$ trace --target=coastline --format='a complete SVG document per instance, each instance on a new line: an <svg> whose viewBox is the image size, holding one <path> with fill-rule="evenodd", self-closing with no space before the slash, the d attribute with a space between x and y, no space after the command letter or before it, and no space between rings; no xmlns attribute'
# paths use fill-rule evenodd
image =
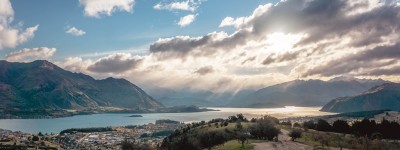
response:
<svg viewBox="0 0 400 150"><path fill-rule="evenodd" d="M155 109L139 109L113 108L108 108L104 107L96 108L92 108L85 110L64 110L66 109L54 110L23 111L6 113L3 111L0 115L0 119L52 119L59 118L70 117L78 115L82 115L105 114L130 114L134 113L139 114L162 113L192 113L199 112L216 111L220 110L204 108L200 108L196 106L174 106L176 107L171 107Z"/></svg>

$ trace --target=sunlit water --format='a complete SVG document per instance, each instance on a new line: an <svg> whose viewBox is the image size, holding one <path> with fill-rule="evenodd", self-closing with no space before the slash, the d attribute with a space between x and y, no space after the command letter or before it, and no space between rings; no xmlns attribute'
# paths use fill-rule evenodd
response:
<svg viewBox="0 0 400 150"><path fill-rule="evenodd" d="M263 115L270 115L279 118L295 117L328 115L333 113L320 112L321 107L300 107L288 106L284 108L267 108L263 109L257 108L210 108L221 111L215 111L191 113L158 113L140 114L144 117L126 117L133 114L105 114L83 115L79 115L70 117L50 119L0 119L0 128L9 130L36 133L40 132L47 133L58 133L64 129L73 128L98 127L115 126L136 125L140 125L149 123L153 123L157 120L162 119L170 119L185 122L207 121L216 118L223 118L240 113L244 114L246 118L259 117Z"/></svg>

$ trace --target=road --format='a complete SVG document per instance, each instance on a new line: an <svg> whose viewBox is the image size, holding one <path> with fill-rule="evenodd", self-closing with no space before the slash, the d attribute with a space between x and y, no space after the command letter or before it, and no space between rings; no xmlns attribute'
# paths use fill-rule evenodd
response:
<svg viewBox="0 0 400 150"><path fill-rule="evenodd" d="M291 141L291 139L288 135L289 131L282 129L281 130L282 133L278 135L278 138L279 142L274 142L256 143L252 143L256 146L254 146L254 150L313 150L313 148L314 147L303 144L298 143Z"/></svg>

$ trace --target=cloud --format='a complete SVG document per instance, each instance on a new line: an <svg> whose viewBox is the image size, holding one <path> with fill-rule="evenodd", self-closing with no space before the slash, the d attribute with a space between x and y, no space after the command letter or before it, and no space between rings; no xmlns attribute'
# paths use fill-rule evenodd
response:
<svg viewBox="0 0 400 150"><path fill-rule="evenodd" d="M380 76L384 75L385 76L396 75L396 76L400 75L400 65L396 65L398 66L387 68L383 68L373 69L367 72L364 72L360 74L356 74L358 75L369 76Z"/></svg>
<svg viewBox="0 0 400 150"><path fill-rule="evenodd" d="M111 16L114 12L118 11L133 12L133 7L135 3L135 1L133 0L79 0L79 3L84 6L84 14L89 17L101 18L100 17L100 15L104 15Z"/></svg>
<svg viewBox="0 0 400 150"><path fill-rule="evenodd" d="M189 25L196 19L197 13L196 15L194 14L191 14L187 15L183 17L182 16L177 24L182 27L184 27Z"/></svg>
<svg viewBox="0 0 400 150"><path fill-rule="evenodd" d="M399 67L400 47L400 6L389 1L369 0L348 1L342 0L333 1L325 0L284 0L276 4L259 5L250 16L234 17L228 16L220 22L220 27L233 27L234 31L230 33L214 31L200 36L177 36L166 38L161 38L149 45L149 53L137 58L131 55L123 59L114 59L112 55L95 60L88 58L84 60L76 59L77 63L85 62L88 66L92 66L91 70L86 67L86 71L97 77L106 74L126 78L133 82L145 87L152 86L166 87L175 89L184 88L200 89L218 91L234 91L245 88L261 88L273 84L296 79L300 77L304 79L328 79L333 76L346 74L360 77L388 79L392 81L400 81ZM121 68L116 65L97 65L108 69L92 70L95 63L101 64L105 60L114 60L103 64L117 64L122 63ZM140 60L139 64L135 63Z"/></svg>
<svg viewBox="0 0 400 150"><path fill-rule="evenodd" d="M45 60L49 59L53 56L56 51L56 48L55 48L39 47L41 48L37 48L27 49L27 48L14 52L10 53L5 56L5 58L7 61L16 62L29 62L35 60Z"/></svg>
<svg viewBox="0 0 400 150"><path fill-rule="evenodd" d="M88 65L88 70L93 72L100 73L122 73L131 69L135 69L137 67L141 64L142 60L139 56L134 56L134 57L127 53L116 53L118 54L113 54L104 58L102 58L98 60L89 66Z"/></svg>
<svg viewBox="0 0 400 150"><path fill-rule="evenodd" d="M185 0L187 1L176 2L166 3L162 3L160 2L153 6L154 9L159 10L167 10L171 11L175 10L192 11L192 12L196 11L196 10L200 4L201 4L202 0Z"/></svg>
<svg viewBox="0 0 400 150"><path fill-rule="evenodd" d="M76 36L82 36L86 34L86 32L82 30L76 28L76 27L73 27L69 28L66 32L66 33Z"/></svg>
<svg viewBox="0 0 400 150"><path fill-rule="evenodd" d="M39 26L40 25L36 25L31 27L26 28L25 30L20 27L21 25L14 27L10 25L13 22L14 18L14 12L11 4L9 0L3 0L1 1L0 2L0 50L6 48L14 48L18 45L23 43L33 38L34 34L37 30Z"/></svg>
<svg viewBox="0 0 400 150"><path fill-rule="evenodd" d="M215 72L214 68L211 66L206 66L202 67L195 71L194 73L196 73L200 75L204 75Z"/></svg>
<svg viewBox="0 0 400 150"><path fill-rule="evenodd" d="M79 72L89 74L91 73L87 70L88 66L92 64L93 62L90 60L83 60L82 58L78 57L68 57L64 59L65 60L55 62L55 64L67 70L74 72Z"/></svg>
<svg viewBox="0 0 400 150"><path fill-rule="evenodd" d="M220 32L213 32L206 35L197 37L181 36L160 39L150 45L150 52L162 59L186 59L190 57L200 58L205 57L227 57L222 54L232 53L239 53L244 49L250 49L254 55L259 54L257 58L253 57L251 63L243 63L246 59L237 58L242 60L239 65L253 65L257 62L274 70L282 72L292 72L292 76L301 75L305 77L316 75L322 77L327 77L351 71L355 74L368 71L374 67L386 67L393 66L394 60L376 60L372 63L364 63L369 59L379 57L378 52L361 58L361 54L381 51L382 47L392 47L400 38L400 5L394 2L373 0L369 1L349 1L339 0L335 1L323 0L286 0L278 3L261 5L254 10L252 15L234 18L228 16L220 22L220 27L234 26L236 31L231 34ZM298 38L292 42L283 43L286 39L276 35L293 35ZM383 52L391 55L391 57L398 56L388 51ZM237 62L227 60L224 62ZM275 42L270 41L278 41L279 45Z"/></svg>
<svg viewBox="0 0 400 150"><path fill-rule="evenodd" d="M258 17L270 9L273 5L271 4L264 4L266 5L261 5L259 6L254 10L252 15L248 17L239 17L235 19L231 17L227 17L222 20L219 26L220 27L224 27L233 26L236 28L240 28L247 24L255 18Z"/></svg>
<svg viewBox="0 0 400 150"><path fill-rule="evenodd" d="M397 63L400 58L400 43L398 43L394 45L382 46L378 46L368 50L358 52L354 54L350 54L340 58L329 61L324 64L322 64L308 70L301 75L306 76L318 75L327 76L332 76L355 72L353 74L383 75L384 71L385 73L392 74L397 72L395 70L391 71L384 69L374 69L392 65ZM395 68L400 66L399 64Z"/></svg>

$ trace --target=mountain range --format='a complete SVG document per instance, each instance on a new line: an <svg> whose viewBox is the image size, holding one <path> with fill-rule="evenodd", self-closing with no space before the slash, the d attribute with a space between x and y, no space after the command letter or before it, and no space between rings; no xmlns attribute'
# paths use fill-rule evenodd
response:
<svg viewBox="0 0 400 150"><path fill-rule="evenodd" d="M0 62L0 117L4 117L4 114L24 112L25 113L37 113L41 115L51 112L56 112L59 110L86 110L90 109L95 110L99 108L122 108L125 110L163 110L164 105L169 106L186 105L209 106L252 107L266 108L271 107L294 106L321 106L326 105L320 110L334 112L347 112L384 109L400 110L400 84L381 80L359 79L351 77L338 77L327 81L319 80L296 80L274 85L257 90L245 89L235 92L215 93L211 91L199 91L187 89L182 90L161 88L155 88L150 90L152 95L161 102L156 100L134 84L124 79L109 78L98 80L84 74L67 71L45 60L39 60L28 63L8 62L4 60Z"/></svg>
<svg viewBox="0 0 400 150"><path fill-rule="evenodd" d="M220 93L209 90L205 90L183 89L174 89L168 88L152 87L145 90L156 99L163 104L168 107L180 105L185 105L208 106L230 106L230 102L234 100L239 99L250 94L256 90L247 89L241 90L237 92L224 92Z"/></svg>
<svg viewBox="0 0 400 150"><path fill-rule="evenodd" d="M107 78L101 80L97 80L87 75L80 73L74 73L63 69L45 60L39 60L28 63L24 63L0 61L0 112L12 111L47 110L72 109L77 110L91 108L102 107L114 107L132 109L154 109L163 107L163 105L148 95L139 87L124 79Z"/></svg>
<svg viewBox="0 0 400 150"><path fill-rule="evenodd" d="M386 83L381 85L374 87L360 94L353 96L342 97L336 98L332 100L321 109L321 111L334 112L353 112L364 111L379 110L388 109L398 111L400 111L400 83Z"/></svg>
<svg viewBox="0 0 400 150"><path fill-rule="evenodd" d="M318 80L296 80L283 83L263 88L231 102L231 106L252 106L256 104L265 104L281 106L323 106L331 100L338 97L350 96L358 94L363 92L375 86L388 82L380 79L376 80L363 79L359 79L351 77L337 77L328 81Z"/></svg>

